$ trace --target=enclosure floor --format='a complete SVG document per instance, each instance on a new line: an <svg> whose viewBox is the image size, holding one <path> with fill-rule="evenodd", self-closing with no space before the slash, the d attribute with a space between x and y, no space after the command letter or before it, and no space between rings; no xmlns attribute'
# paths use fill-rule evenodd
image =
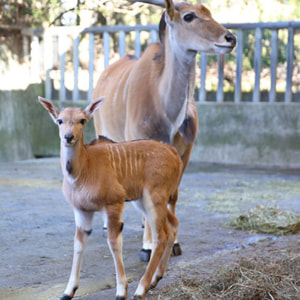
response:
<svg viewBox="0 0 300 300"><path fill-rule="evenodd" d="M163 286L176 280L178 273L178 267L187 265L191 263L198 264L203 279L222 266L235 261L240 255L259 255L268 249L283 249L292 245L300 251L298 235L283 237L241 231L225 227L224 224L232 218L258 205L277 206L300 213L300 170L255 169L207 165L191 165L182 178L176 212L179 222L178 238L183 252L181 256L170 258L165 276L156 289L156 295ZM62 295L70 273L73 247L74 221L72 209L64 199L61 190L62 175L58 158L51 158L0 164L0 243L0 299L57 299ZM81 274L80 286L76 294L76 299L115 299L115 272L111 255L102 231L103 220L100 213L95 215L93 233L90 237L85 250ZM127 202L124 215L123 248L124 263L129 284L129 300L132 296L147 265L138 259L142 241L141 215Z"/></svg>

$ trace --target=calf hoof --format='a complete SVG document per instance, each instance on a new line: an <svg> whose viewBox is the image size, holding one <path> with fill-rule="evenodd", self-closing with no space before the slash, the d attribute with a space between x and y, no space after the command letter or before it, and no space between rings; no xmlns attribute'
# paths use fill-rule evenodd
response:
<svg viewBox="0 0 300 300"><path fill-rule="evenodd" d="M158 277L157 277L155 281L151 283L150 289L154 289L157 285L159 281L164 277L160 276Z"/></svg>
<svg viewBox="0 0 300 300"><path fill-rule="evenodd" d="M70 300L74 297L72 297L68 295L64 294L60 299L61 300Z"/></svg>
<svg viewBox="0 0 300 300"><path fill-rule="evenodd" d="M73 299L73 298L77 289L78 289L78 287L74 287L73 290L72 294L73 296L67 295L68 294L63 294L63 296L59 299L62 300L69 300Z"/></svg>
<svg viewBox="0 0 300 300"><path fill-rule="evenodd" d="M141 300L145 299L145 297L138 295L134 295L133 300Z"/></svg>
<svg viewBox="0 0 300 300"><path fill-rule="evenodd" d="M181 247L180 247L179 243L175 243L173 246L172 252L172 256L180 256L182 253Z"/></svg>
<svg viewBox="0 0 300 300"><path fill-rule="evenodd" d="M151 255L151 250L149 249L142 249L140 253L140 260L144 262L149 262Z"/></svg>

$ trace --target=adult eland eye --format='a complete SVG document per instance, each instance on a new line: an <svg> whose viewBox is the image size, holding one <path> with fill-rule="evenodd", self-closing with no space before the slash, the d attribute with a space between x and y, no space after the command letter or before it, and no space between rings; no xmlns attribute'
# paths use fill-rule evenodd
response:
<svg viewBox="0 0 300 300"><path fill-rule="evenodd" d="M184 21L188 22L188 23L193 21L195 18L196 17L194 13L189 13L185 15L184 14L183 20L184 18Z"/></svg>
<svg viewBox="0 0 300 300"><path fill-rule="evenodd" d="M63 120L62 119L58 119L57 122L60 126L63 122Z"/></svg>
<svg viewBox="0 0 300 300"><path fill-rule="evenodd" d="M84 125L86 121L86 119L81 119L80 122L80 124Z"/></svg>

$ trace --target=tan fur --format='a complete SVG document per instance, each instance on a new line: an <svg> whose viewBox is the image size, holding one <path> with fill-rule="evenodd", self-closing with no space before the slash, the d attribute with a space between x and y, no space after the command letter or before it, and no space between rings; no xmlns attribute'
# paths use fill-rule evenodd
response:
<svg viewBox="0 0 300 300"><path fill-rule="evenodd" d="M115 143L102 137L88 145L84 145L82 128L100 106L104 99L98 99L90 104L84 111L78 108L69 108L59 111L51 101L39 97L40 102L58 125L61 144L61 165L64 176L63 183L63 192L69 203L73 206L76 224L76 231L74 241L74 254L72 270L67 288L62 299L68 299L73 296L78 286L82 255L88 235L91 231L93 212L98 211L103 211L107 214L108 226L108 242L115 262L117 285L117 296L124 300L127 296L127 283L122 258L122 215L125 201L135 201L138 205L150 224L154 239L153 252L149 263L136 291L136 297L144 298L151 285L155 286L164 273L176 234L178 226L177 218L167 208L169 198L177 194L183 166L181 159L176 150L172 146L153 140L144 140L119 143Z"/></svg>
<svg viewBox="0 0 300 300"><path fill-rule="evenodd" d="M127 56L107 67L101 75L94 90L92 100L104 95L106 100L101 110L96 113L94 119L95 130L97 135L104 135L118 142L139 139L154 139L174 145L183 160L183 171L188 164L197 133L198 119L194 98L196 53L204 52L221 54L231 52L236 43L235 37L226 29L212 18L210 11L204 6L200 4L178 3L170 0L154 1L143 1L164 6L168 9L162 17L160 24L160 32L161 42L148 47L141 58L137 59ZM194 14L195 18L190 22L185 22L184 17L189 14ZM175 206L171 209L175 211Z"/></svg>

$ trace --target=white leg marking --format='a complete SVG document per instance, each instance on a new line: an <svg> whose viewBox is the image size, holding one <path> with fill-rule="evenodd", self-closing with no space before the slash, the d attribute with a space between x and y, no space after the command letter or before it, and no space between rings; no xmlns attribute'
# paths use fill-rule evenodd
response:
<svg viewBox="0 0 300 300"><path fill-rule="evenodd" d="M94 212L90 212L78 210L74 208L74 214L76 226L80 228L85 231L91 230L92 228L92 224Z"/></svg>
<svg viewBox="0 0 300 300"><path fill-rule="evenodd" d="M143 295L145 291L145 287L139 283L137 288L135 292L135 295Z"/></svg>
<svg viewBox="0 0 300 300"><path fill-rule="evenodd" d="M82 232L81 241L75 235L74 242L74 248L72 268L67 287L64 293L73 297L74 289L78 287L79 283L79 279L83 252L89 235L86 233L92 229L92 223L94 212L86 212L74 209L74 215L75 219L76 227ZM78 232L76 228L77 234Z"/></svg>
<svg viewBox="0 0 300 300"><path fill-rule="evenodd" d="M109 248L112 254L116 270L116 279L117 283L116 290L116 295L119 296L126 296L127 294L127 281L123 265L122 252L122 233L120 233L117 238L116 241L116 245L113 246L109 240L108 241Z"/></svg>

